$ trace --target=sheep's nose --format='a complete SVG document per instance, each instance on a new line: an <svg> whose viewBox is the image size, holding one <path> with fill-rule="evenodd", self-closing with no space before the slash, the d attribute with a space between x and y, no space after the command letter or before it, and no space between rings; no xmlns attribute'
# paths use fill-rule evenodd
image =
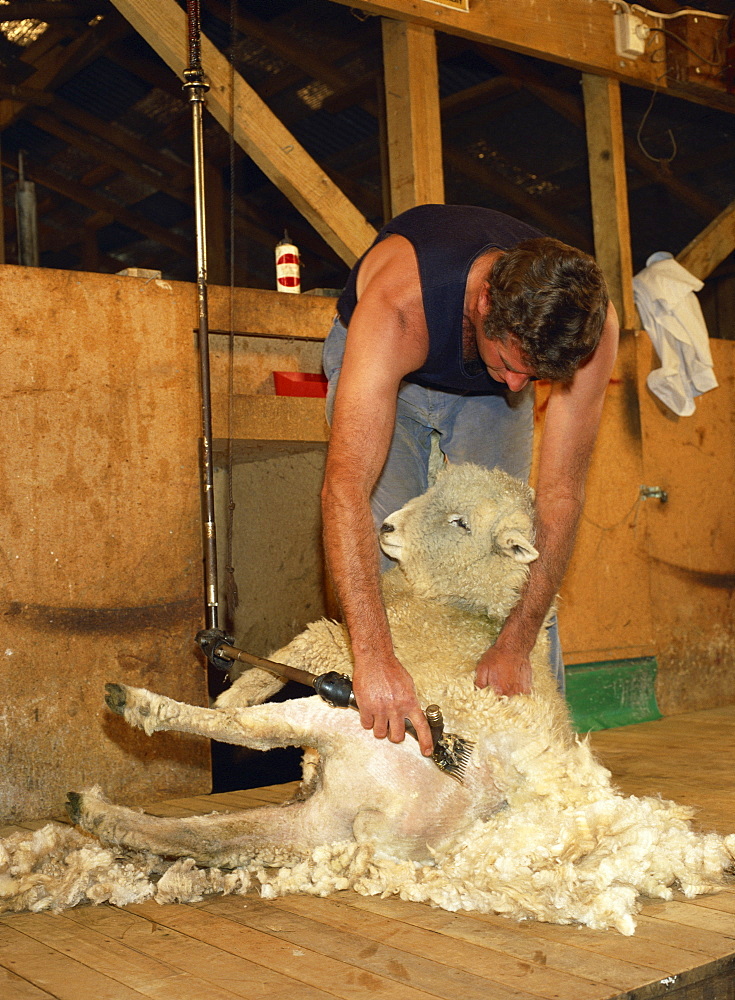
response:
<svg viewBox="0 0 735 1000"><path fill-rule="evenodd" d="M382 525L380 529L380 534L386 534L395 531L395 526L386 520Z"/></svg>

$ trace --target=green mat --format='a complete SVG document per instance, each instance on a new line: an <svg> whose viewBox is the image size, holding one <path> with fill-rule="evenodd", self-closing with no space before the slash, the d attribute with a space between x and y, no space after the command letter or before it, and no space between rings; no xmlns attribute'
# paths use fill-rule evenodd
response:
<svg viewBox="0 0 735 1000"><path fill-rule="evenodd" d="M647 657L570 666L566 668L566 696L576 730L581 733L655 720L662 717L657 705L655 693L655 682L657 666L655 657Z"/></svg>

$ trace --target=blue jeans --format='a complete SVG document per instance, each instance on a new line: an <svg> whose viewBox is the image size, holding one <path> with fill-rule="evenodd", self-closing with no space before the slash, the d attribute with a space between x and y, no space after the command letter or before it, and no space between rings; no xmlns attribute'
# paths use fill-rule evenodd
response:
<svg viewBox="0 0 735 1000"><path fill-rule="evenodd" d="M467 396L423 387L403 381L398 392L395 430L387 458L370 500L377 532L387 517L428 488L432 434L436 435L441 453L452 463L471 462L490 469L497 467L527 482L531 467L533 440L533 390L531 385L518 394ZM336 318L324 345L322 366L329 381L327 399L327 420L331 420L347 332L340 319ZM561 691L564 692L564 667L555 617L549 631L551 646L551 664ZM381 570L387 570L394 563L381 553Z"/></svg>

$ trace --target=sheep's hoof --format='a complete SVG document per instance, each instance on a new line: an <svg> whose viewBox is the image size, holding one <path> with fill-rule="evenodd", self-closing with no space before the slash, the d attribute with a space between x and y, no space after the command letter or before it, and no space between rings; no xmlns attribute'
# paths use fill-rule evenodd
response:
<svg viewBox="0 0 735 1000"><path fill-rule="evenodd" d="M76 825L79 823L82 811L82 794L72 791L67 794L66 811L72 822Z"/></svg>
<svg viewBox="0 0 735 1000"><path fill-rule="evenodd" d="M109 683L105 685L106 694L105 697L105 703L112 711L119 715L123 715L126 704L126 691L123 685Z"/></svg>

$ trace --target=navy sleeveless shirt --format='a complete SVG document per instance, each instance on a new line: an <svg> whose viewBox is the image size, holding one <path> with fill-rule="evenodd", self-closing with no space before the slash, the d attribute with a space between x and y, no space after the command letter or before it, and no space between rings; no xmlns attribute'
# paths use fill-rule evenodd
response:
<svg viewBox="0 0 735 1000"><path fill-rule="evenodd" d="M429 335L429 353L421 368L406 375L404 380L426 387L464 394L503 394L507 387L490 376L479 358L467 359L463 357L463 318L466 283L471 265L480 254L492 249L507 250L527 239L545 236L542 232L500 212L480 207L448 205L420 205L397 216L379 232L373 246L393 233L407 238L414 247L418 263L424 309ZM351 272L337 307L344 326L348 325L357 303L356 284L362 257Z"/></svg>

